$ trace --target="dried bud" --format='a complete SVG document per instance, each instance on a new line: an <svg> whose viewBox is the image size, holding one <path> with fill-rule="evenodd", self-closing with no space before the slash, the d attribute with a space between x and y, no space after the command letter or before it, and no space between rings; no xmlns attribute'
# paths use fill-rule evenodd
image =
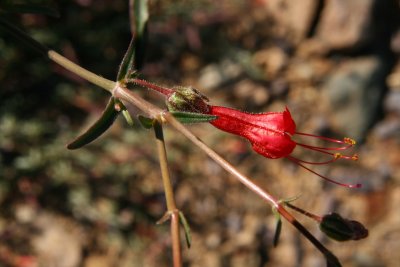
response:
<svg viewBox="0 0 400 267"><path fill-rule="evenodd" d="M198 91L194 88L190 87L174 87L174 92L167 98L167 102L168 110L172 111L191 112L207 114L209 111L209 107L207 103L209 101L207 97L203 95Z"/></svg>
<svg viewBox="0 0 400 267"><path fill-rule="evenodd" d="M338 241L359 240L368 237L368 231L360 222L346 219L342 218L339 214L335 213L331 213L324 216L321 221L320 226L321 231L325 233L329 237L333 239Z"/></svg>

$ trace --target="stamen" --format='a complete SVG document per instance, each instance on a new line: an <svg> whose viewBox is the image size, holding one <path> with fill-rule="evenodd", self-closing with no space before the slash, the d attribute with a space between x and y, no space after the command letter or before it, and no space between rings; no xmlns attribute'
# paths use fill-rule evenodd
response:
<svg viewBox="0 0 400 267"><path fill-rule="evenodd" d="M305 166L301 163L302 161L290 156L287 156L287 158L295 163L301 167L307 170L323 179L335 184L346 187L351 188L360 188L362 185L358 183L356 184L347 184L338 182L320 174Z"/></svg>
<svg viewBox="0 0 400 267"><path fill-rule="evenodd" d="M315 162L303 160L291 157L292 156L287 156L288 159L289 157L295 160L297 161L295 162L300 162L305 164L316 165L323 165L331 163L336 161L342 157L340 156L333 155L333 158L329 160L322 162ZM339 154L338 152L337 154Z"/></svg>
<svg viewBox="0 0 400 267"><path fill-rule="evenodd" d="M359 155L355 154L351 156L349 156L341 155L341 158L348 160L350 160L357 161L359 157L357 156Z"/></svg>
<svg viewBox="0 0 400 267"><path fill-rule="evenodd" d="M314 150L319 150L317 151L324 150L346 150L352 147L352 145L348 144L344 146L340 147L322 147L309 145L296 142L297 144L303 147Z"/></svg>
<svg viewBox="0 0 400 267"><path fill-rule="evenodd" d="M353 146L356 144L356 141L353 139L346 137L344 138L344 142Z"/></svg>
<svg viewBox="0 0 400 267"><path fill-rule="evenodd" d="M353 146L357 143L356 142L354 139L347 137L343 138L343 140L341 140L330 138L329 137L321 136L310 134L307 133L295 132L295 134L305 136L312 137L324 140L335 143L344 144L351 145L349 146Z"/></svg>

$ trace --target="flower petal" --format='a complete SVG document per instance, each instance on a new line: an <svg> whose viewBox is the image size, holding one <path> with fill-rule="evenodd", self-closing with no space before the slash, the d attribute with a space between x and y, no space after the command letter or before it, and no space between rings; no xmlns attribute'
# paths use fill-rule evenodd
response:
<svg viewBox="0 0 400 267"><path fill-rule="evenodd" d="M291 140L291 135L294 134L296 126L288 109L282 112L271 112L255 114L224 107L214 106L210 106L210 114L218 116L216 120L209 122L214 126L224 131L244 137L250 141L255 151L264 156L270 158L277 158L284 157L290 154L296 146L295 142Z"/></svg>

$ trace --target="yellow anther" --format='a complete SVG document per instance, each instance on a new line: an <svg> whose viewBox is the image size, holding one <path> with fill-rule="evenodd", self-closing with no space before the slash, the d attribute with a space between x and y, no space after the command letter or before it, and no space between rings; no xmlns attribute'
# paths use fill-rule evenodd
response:
<svg viewBox="0 0 400 267"><path fill-rule="evenodd" d="M351 158L352 160L357 161L359 159L358 154L354 154Z"/></svg>
<svg viewBox="0 0 400 267"><path fill-rule="evenodd" d="M356 141L355 140L351 138L346 137L345 136L344 141L346 144L355 145L356 143Z"/></svg>
<svg viewBox="0 0 400 267"><path fill-rule="evenodd" d="M342 157L342 154L340 153L336 153L332 156L336 159L338 159Z"/></svg>

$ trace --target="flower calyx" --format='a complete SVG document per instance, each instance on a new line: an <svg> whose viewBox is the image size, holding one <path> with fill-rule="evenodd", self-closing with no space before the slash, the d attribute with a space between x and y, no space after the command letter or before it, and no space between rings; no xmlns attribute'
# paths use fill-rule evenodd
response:
<svg viewBox="0 0 400 267"><path fill-rule="evenodd" d="M167 106L169 111L190 112L208 114L209 112L209 105L206 103L210 100L194 88L190 86L187 87L179 86L172 89L174 92L168 96L166 100Z"/></svg>

